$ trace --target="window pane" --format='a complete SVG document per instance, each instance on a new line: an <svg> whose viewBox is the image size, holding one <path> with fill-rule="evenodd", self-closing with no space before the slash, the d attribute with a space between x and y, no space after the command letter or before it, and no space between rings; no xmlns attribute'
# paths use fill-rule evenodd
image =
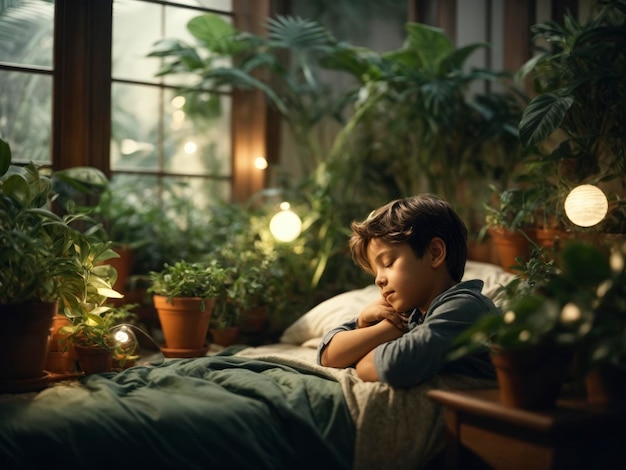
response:
<svg viewBox="0 0 626 470"><path fill-rule="evenodd" d="M230 176L232 167L231 162L230 115L231 101L230 96L196 92L178 95L168 91L164 106L165 160L165 168L168 172L199 175L205 174L223 176Z"/></svg>
<svg viewBox="0 0 626 470"><path fill-rule="evenodd" d="M198 6L202 7L226 11L232 11L232 0L175 0L176 3L193 6ZM253 0L251 1L257 1Z"/></svg>
<svg viewBox="0 0 626 470"><path fill-rule="evenodd" d="M205 209L213 205L218 201L225 201L230 199L230 192L231 180L179 177L169 177L164 179L166 188L168 188L170 197L165 199L170 209L169 215L173 217L183 212L178 207L182 201L186 201L194 207L198 209Z"/></svg>
<svg viewBox="0 0 626 470"><path fill-rule="evenodd" d="M146 57L154 42L161 37L161 15L162 9L161 5L131 0L115 0L113 6L113 33L112 56L112 75L114 79L122 79L157 82L154 76L159 68L159 60Z"/></svg>
<svg viewBox="0 0 626 470"><path fill-rule="evenodd" d="M210 175L230 178L231 170L231 151L230 128L231 100L230 96L195 92L182 96L168 89L162 91L157 87L114 83L112 89L113 138L111 152L111 167L112 171L145 169L164 171L187 175ZM161 119L163 123L163 160L159 159L160 125ZM160 98L163 94L163 106L161 111Z"/></svg>
<svg viewBox="0 0 626 470"><path fill-rule="evenodd" d="M201 213L197 213L198 210L206 209L217 202L230 199L230 182L226 180L214 180L199 178L170 177L160 178L153 175L117 174L111 178L110 187L115 192L118 203L133 208L132 219L143 218L143 221L135 221L137 226L157 224L158 220L150 220L150 218L160 217L165 212L169 220L177 220L182 223L185 218L196 217L207 218ZM123 210L119 210L120 213L128 213Z"/></svg>
<svg viewBox="0 0 626 470"><path fill-rule="evenodd" d="M163 38L175 38L195 45L195 41L185 26L193 18L202 14L201 11L183 8L179 8L143 2L138 0L117 0L114 4L112 65L114 79L159 83L160 79L155 77L161 63L159 58L152 58L146 57L157 41ZM176 77L168 76L163 79L164 84L177 85L188 85L193 83L195 77ZM195 5L202 3L231 3L229 2L196 2L190 1L186 4ZM138 24L143 25L139 29Z"/></svg>
<svg viewBox="0 0 626 470"><path fill-rule="evenodd" d="M51 67L52 63L53 51L54 1L32 0L22 0L24 1L0 2L0 61L23 65Z"/></svg>
<svg viewBox="0 0 626 470"><path fill-rule="evenodd" d="M156 87L112 83L112 144L110 158L112 170L133 170L137 169L152 170L158 170L159 115L161 90Z"/></svg>
<svg viewBox="0 0 626 470"><path fill-rule="evenodd" d="M14 161L30 161L42 165L51 163L50 145L51 139L52 89L52 77L47 75L35 74L20 72L9 72L0 70L0 135L11 147Z"/></svg>

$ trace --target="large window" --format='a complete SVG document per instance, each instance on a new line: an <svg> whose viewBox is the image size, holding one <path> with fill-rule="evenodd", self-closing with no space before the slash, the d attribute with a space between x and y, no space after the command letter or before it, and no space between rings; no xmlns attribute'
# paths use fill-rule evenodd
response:
<svg viewBox="0 0 626 470"><path fill-rule="evenodd" d="M51 165L51 136L54 14L54 5L53 1L35 0L0 0L0 137L10 143L16 161L32 161L41 165Z"/></svg>
<svg viewBox="0 0 626 470"><path fill-rule="evenodd" d="M114 183L124 187L143 187L150 191L162 189L188 191L200 206L215 200L230 200L232 181L231 138L231 98L229 94L216 95L207 90L199 90L192 93L179 94L181 86L194 84L193 77L155 77L160 65L159 59L147 56L161 38L174 38L193 43L193 39L186 29L186 24L194 17L209 11L221 14L229 20L232 16L232 2L228 0L201 0L169 3L135 0L115 0L113 6L112 61L112 137L110 153L110 166ZM194 101L196 111L192 116L185 111L185 100Z"/></svg>
<svg viewBox="0 0 626 470"><path fill-rule="evenodd" d="M236 24L239 11L239 28L259 24L269 13L269 0L97 0L0 0L0 136L11 145L15 161L34 161L57 169L86 165L100 168L111 177L112 185L143 191L142 198L152 197L145 188L159 197L173 188L183 188L203 205L217 199L230 200L236 192L240 199L260 186L258 177L252 188L237 159L252 159L241 152L251 134L246 131L246 120L232 112L234 99L230 93L210 94L206 89L184 97L178 93L180 86L192 83L180 77L157 78L156 73L160 66L159 59L147 57L157 41L163 38L192 39L185 26L192 17L208 12L217 13ZM183 110L184 99L192 99L197 103L207 102L192 118ZM246 136L242 144L232 135L237 133Z"/></svg>

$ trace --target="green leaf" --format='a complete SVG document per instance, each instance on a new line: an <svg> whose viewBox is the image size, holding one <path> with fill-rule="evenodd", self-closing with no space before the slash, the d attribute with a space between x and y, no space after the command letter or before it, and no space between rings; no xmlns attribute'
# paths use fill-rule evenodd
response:
<svg viewBox="0 0 626 470"><path fill-rule="evenodd" d="M328 46L333 43L333 39L325 28L313 21L295 17L283 16L268 19L268 35L271 46L291 49L296 52L310 50L326 50Z"/></svg>
<svg viewBox="0 0 626 470"><path fill-rule="evenodd" d="M10 175L5 179L3 180L2 187L3 193L9 195L18 202L23 205L28 205L32 197L29 184L23 175L15 173Z"/></svg>
<svg viewBox="0 0 626 470"><path fill-rule="evenodd" d="M439 68L441 62L453 52L453 45L445 33L442 29L417 23L408 23L406 27L408 34L407 42L404 47L416 53L418 60L418 66L427 70L434 74Z"/></svg>
<svg viewBox="0 0 626 470"><path fill-rule="evenodd" d="M234 52L235 37L237 36L238 32L232 25L228 23L219 15L209 13L191 19L187 24L187 28L192 35L199 40L210 50L217 53L229 55Z"/></svg>
<svg viewBox="0 0 626 470"><path fill-rule="evenodd" d="M108 298L122 298L125 296L120 293L119 292L109 288L98 288L97 290L98 294L104 296Z"/></svg>
<svg viewBox="0 0 626 470"><path fill-rule="evenodd" d="M476 50L489 47L488 43L472 43L455 49L445 58L444 63L450 66L449 68L452 70L461 70L463 67L467 58L473 54Z"/></svg>
<svg viewBox="0 0 626 470"><path fill-rule="evenodd" d="M609 278L611 274L611 268L608 260L601 250L594 246L588 244L572 242L566 245L561 254L561 259L563 272L573 281L583 285L593 284L598 284Z"/></svg>
<svg viewBox="0 0 626 470"><path fill-rule="evenodd" d="M574 97L570 95L560 96L553 93L547 93L536 97L531 101L525 109L522 115L519 126L519 134L521 143L526 147L531 146L541 141L546 138L560 126L567 112L574 102Z"/></svg>
<svg viewBox="0 0 626 470"><path fill-rule="evenodd" d="M244 89L258 89L264 92L273 102L282 113L286 113L286 106L280 98L268 85L248 74L244 70L229 68L224 68L220 67L210 71L204 75L204 79L215 79L222 83L227 84Z"/></svg>

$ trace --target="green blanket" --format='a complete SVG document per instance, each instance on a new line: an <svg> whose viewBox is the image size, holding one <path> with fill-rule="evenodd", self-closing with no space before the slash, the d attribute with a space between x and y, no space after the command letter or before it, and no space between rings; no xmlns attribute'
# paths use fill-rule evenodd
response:
<svg viewBox="0 0 626 470"><path fill-rule="evenodd" d="M231 356L214 356L191 359L170 359L158 367L137 366L118 374L103 374L88 376L73 384L59 384L38 394L0 396L0 468L44 468L52 464L69 468L171 468L190 469L194 468L281 469L322 467L335 469L351 467L355 438L355 429L339 383L307 371L268 361Z"/></svg>

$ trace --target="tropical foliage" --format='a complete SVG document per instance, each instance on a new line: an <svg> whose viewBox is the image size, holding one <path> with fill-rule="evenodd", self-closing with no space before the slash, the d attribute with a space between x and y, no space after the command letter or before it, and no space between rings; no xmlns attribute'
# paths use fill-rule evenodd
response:
<svg viewBox="0 0 626 470"><path fill-rule="evenodd" d="M502 287L498 297L503 301L502 312L494 312L471 327L458 337L450 357L457 358L477 348L524 349L543 344L567 347L577 352L579 372L585 373L598 364L608 364L626 369L626 293L624 289L626 277L626 244L621 243L598 246L587 243L571 242L559 253L559 264L545 256L539 249L533 258L522 267L523 271L508 284Z"/></svg>
<svg viewBox="0 0 626 470"><path fill-rule="evenodd" d="M33 164L23 167L11 164L11 151L9 145L0 138L0 255L0 301L4 303L18 303L60 300L60 310L69 317L90 309L110 297L119 296L111 287L117 274L105 261L117 256L94 230L82 232L74 227L87 219L87 215L79 212L74 213L70 203L66 208L67 214L61 217L51 209L51 203L55 198L50 177L44 174Z"/></svg>
<svg viewBox="0 0 626 470"><path fill-rule="evenodd" d="M303 236L312 252L315 265L311 285L340 286L345 289L365 281L349 260L347 245L350 221L368 214L371 209L391 199L415 192L435 192L448 199L470 217L483 210L478 188L485 194L486 180L501 185L520 158L516 129L524 99L509 93L487 93L471 98L470 87L487 81L498 82L504 75L483 70L466 71L466 59L485 44L473 44L456 50L443 31L418 24L406 24L407 38L403 48L382 54L339 41L316 22L295 17L279 17L267 20L268 37L242 33L216 15L207 14L192 19L187 26L197 44L170 39L158 43L150 55L164 60L160 75L189 74L197 78L191 87L216 90L226 87L261 90L292 131L304 176L298 181L283 184L282 190L305 215ZM320 73L324 70L347 77L349 85L340 92ZM338 124L330 140L324 134L329 120ZM461 179L477 181L476 187L458 187ZM190 100L190 111L204 109Z"/></svg>
<svg viewBox="0 0 626 470"><path fill-rule="evenodd" d="M520 139L524 146L542 145L549 160L558 164L560 173L573 185L583 182L598 183L624 177L626 173L626 140L622 124L626 118L626 89L623 78L626 74L626 2L622 0L602 0L597 3L598 7L586 22L580 23L570 14L565 15L563 24L551 21L534 25L532 29L538 53L519 72L520 77L530 77L538 94L526 107L519 125Z"/></svg>

